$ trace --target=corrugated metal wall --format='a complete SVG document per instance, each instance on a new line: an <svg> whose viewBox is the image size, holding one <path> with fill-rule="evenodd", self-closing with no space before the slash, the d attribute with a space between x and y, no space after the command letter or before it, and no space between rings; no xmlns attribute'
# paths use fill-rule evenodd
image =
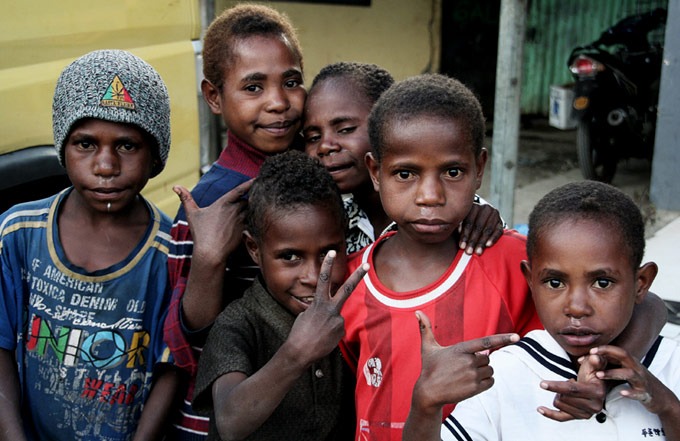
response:
<svg viewBox="0 0 680 441"><path fill-rule="evenodd" d="M566 61L572 49L577 46L586 44L597 39L602 32L621 19L632 14L648 11L658 7L667 7L667 0L530 0L526 27L527 35L524 50L524 65L521 109L523 114L540 114L547 115L549 104L549 89L551 84L563 84L571 81L571 76L567 68ZM653 38L661 38L664 34L660 33Z"/></svg>

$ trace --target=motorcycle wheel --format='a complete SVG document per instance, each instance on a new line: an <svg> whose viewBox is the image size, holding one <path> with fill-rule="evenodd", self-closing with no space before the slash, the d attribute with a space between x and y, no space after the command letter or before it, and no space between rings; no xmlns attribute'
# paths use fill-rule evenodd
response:
<svg viewBox="0 0 680 441"><path fill-rule="evenodd" d="M590 122L579 122L577 128L577 151L579 164L582 174L585 179L598 181L607 183L611 183L617 168L618 157L612 158L602 154L601 150L595 147L606 141L600 138Z"/></svg>

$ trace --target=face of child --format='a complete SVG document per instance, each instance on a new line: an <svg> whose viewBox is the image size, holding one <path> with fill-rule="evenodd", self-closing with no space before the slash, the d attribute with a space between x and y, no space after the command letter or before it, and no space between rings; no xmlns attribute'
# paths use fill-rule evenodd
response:
<svg viewBox="0 0 680 441"><path fill-rule="evenodd" d="M303 132L307 154L318 158L331 174L342 193L351 193L365 187L372 192L370 176L366 167L364 158L370 147L367 129L367 121L372 105L357 89L351 82L343 78L330 78L317 85L308 97L305 108L305 120Z"/></svg>
<svg viewBox="0 0 680 441"><path fill-rule="evenodd" d="M213 112L221 115L228 129L239 138L251 146L265 153L275 153L283 151L289 147L301 126L301 119L306 93L303 84L302 70L300 61L284 38L255 36L239 40L234 45L234 62L225 69L222 90L211 88L206 97Z"/></svg>
<svg viewBox="0 0 680 441"><path fill-rule="evenodd" d="M75 124L65 142L64 155L67 173L78 195L93 209L104 212L115 212L128 206L133 202L149 180L153 167L152 142L144 131L133 125L93 119L84 119Z"/></svg>
<svg viewBox="0 0 680 441"><path fill-rule="evenodd" d="M486 158L485 148L476 158L467 130L458 120L431 116L420 116L407 121L388 125L384 139L382 159L379 164L370 153L367 162L375 188L379 191L384 210L398 225L400 234L404 233L418 243L439 243L451 238L460 223L469 212L475 192L481 185Z"/></svg>
<svg viewBox="0 0 680 441"><path fill-rule="evenodd" d="M251 257L260 266L265 285L272 296L284 307L293 314L297 315L307 309L313 300L323 258L330 250L336 250L337 254L331 276L331 292L334 293L343 282L346 270L345 241L344 229L336 213L324 206L304 205L286 210L266 213L267 218L264 223L267 227L259 241L246 240Z"/></svg>
<svg viewBox="0 0 680 441"><path fill-rule="evenodd" d="M632 268L630 253L626 249L621 236L616 234L610 225L592 220L567 218L554 226L544 228L536 243L530 265L523 261L522 268L530 288L540 318L545 328L574 359L587 353L592 347L608 344L626 327L632 315L634 305L643 299L656 273L654 264L646 264L637 271ZM650 273L651 265L655 269Z"/></svg>

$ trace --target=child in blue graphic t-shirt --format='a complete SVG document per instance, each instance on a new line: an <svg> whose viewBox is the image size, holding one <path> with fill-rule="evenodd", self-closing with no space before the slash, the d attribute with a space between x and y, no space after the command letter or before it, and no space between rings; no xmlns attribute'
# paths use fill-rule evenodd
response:
<svg viewBox="0 0 680 441"><path fill-rule="evenodd" d="M0 432L4 439L98 440L161 439L172 405L177 379L162 343L163 314L167 308L167 257L171 220L139 194L149 179L163 170L170 146L169 97L162 79L150 65L130 53L115 49L91 52L73 62L62 72L56 87L53 104L54 141L58 156L72 183L72 187L43 200L16 205L0 216Z"/></svg>

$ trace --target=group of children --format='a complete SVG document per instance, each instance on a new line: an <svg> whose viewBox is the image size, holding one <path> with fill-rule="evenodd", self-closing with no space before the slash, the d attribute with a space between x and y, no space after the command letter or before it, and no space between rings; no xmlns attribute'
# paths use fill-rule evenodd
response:
<svg viewBox="0 0 680 441"><path fill-rule="evenodd" d="M148 180L162 171L170 149L169 98L160 76L146 62L122 50L93 51L68 66L58 80L53 107L55 146L73 186L49 199L18 205L0 216L0 431L6 439L118 440L133 439L206 439L387 440L611 437L615 438L680 437L680 354L674 342L658 336L666 312L660 299L647 293L657 271L654 263L643 264L644 224L636 204L613 186L587 182L567 185L548 194L531 213L528 239L504 228L497 211L474 195L482 181L486 161L484 117L476 97L462 83L439 74L424 74L398 82L377 65L338 62L324 68L305 91L302 52L293 28L285 16L266 6L240 4L215 18L205 35L203 95L213 112L223 117L229 138L219 158L192 191L177 186L182 205L173 222L139 194Z"/></svg>

